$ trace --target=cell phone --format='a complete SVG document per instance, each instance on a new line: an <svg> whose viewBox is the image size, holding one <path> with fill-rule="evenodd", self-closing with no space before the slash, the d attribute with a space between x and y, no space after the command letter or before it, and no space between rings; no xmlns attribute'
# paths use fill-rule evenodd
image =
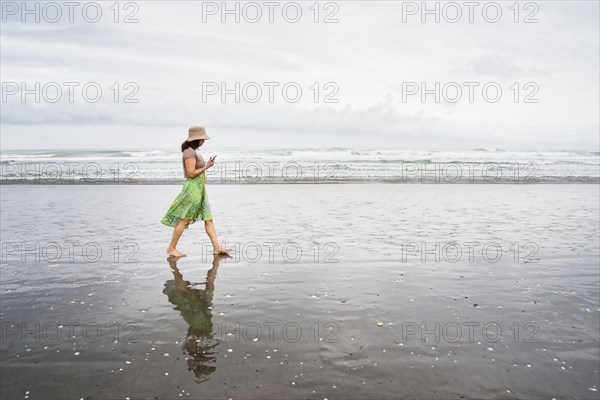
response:
<svg viewBox="0 0 600 400"><path fill-rule="evenodd" d="M217 156L216 154L215 157L214 155L211 159L210 157L210 160L214 161Z"/></svg>

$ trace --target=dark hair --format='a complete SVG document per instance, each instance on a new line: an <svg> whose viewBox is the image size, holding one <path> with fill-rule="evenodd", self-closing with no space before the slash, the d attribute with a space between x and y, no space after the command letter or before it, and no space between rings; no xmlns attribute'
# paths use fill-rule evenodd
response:
<svg viewBox="0 0 600 400"><path fill-rule="evenodd" d="M198 140L188 141L184 141L181 146L181 150L182 152L188 148L191 148L195 150L199 148L200 144L200 139L196 139Z"/></svg>

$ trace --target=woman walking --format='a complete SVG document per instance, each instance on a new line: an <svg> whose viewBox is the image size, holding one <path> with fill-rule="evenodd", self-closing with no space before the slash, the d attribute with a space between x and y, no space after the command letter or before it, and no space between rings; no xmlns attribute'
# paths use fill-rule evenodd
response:
<svg viewBox="0 0 600 400"><path fill-rule="evenodd" d="M214 254L228 254L231 250L219 246L205 187L206 178L205 171L214 166L214 156L205 164L203 159L195 151L203 145L205 140L209 139L203 126L193 126L188 130L188 139L181 144L184 177L186 178L182 191L178 195L161 221L163 224L174 228L172 239L167 251L170 256L181 257L187 255L177 250L176 246L184 230L188 228L188 225L200 219L205 222L205 229L212 243Z"/></svg>

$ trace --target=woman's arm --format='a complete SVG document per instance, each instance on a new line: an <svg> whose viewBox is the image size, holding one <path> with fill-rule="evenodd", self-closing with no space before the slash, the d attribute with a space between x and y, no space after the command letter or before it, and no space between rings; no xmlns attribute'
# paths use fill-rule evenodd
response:
<svg viewBox="0 0 600 400"><path fill-rule="evenodd" d="M196 162L196 158L185 158L185 162L186 174L188 178L194 178L199 175L201 174L210 168L214 165L214 162L210 159L203 168L195 169Z"/></svg>

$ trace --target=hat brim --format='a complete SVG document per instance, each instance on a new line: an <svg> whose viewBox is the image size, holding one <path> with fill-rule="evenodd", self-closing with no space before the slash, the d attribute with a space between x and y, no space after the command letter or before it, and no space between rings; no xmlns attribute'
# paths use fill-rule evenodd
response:
<svg viewBox="0 0 600 400"><path fill-rule="evenodd" d="M207 135L190 135L186 141L187 142L189 142L197 140L207 140L211 138Z"/></svg>

